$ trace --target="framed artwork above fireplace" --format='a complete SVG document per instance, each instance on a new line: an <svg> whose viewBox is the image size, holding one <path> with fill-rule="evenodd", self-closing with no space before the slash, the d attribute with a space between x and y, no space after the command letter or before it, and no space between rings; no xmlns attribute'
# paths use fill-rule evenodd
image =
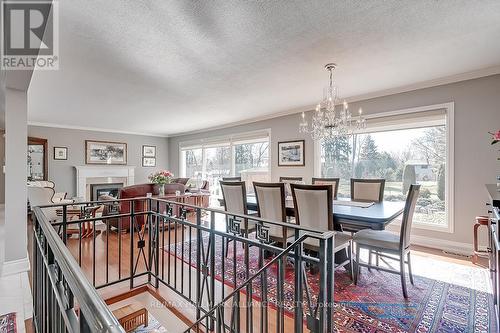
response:
<svg viewBox="0 0 500 333"><path fill-rule="evenodd" d="M111 142L101 141L85 140L86 156L86 164L118 165L123 165L127 164L127 144L119 142Z"/></svg>

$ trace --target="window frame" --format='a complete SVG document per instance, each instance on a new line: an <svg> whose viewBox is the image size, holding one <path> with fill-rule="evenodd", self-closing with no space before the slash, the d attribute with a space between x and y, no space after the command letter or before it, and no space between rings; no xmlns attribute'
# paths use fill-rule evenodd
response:
<svg viewBox="0 0 500 333"><path fill-rule="evenodd" d="M436 104L418 107L369 114L365 116L366 120L384 117L399 116L407 114L444 110L445 114L446 144L446 179L445 196L448 200L445 200L445 211L447 219L447 226L437 226L420 223L413 223L412 228L449 233L454 233L454 102L448 102L446 103ZM321 149L319 141L314 141L314 157L313 164L315 177L321 177ZM401 129L406 127L399 125L386 126L385 131ZM399 227L400 221L396 220L390 224ZM368 133L377 131L362 130L358 133ZM432 126L431 121L428 126ZM407 128L416 128L408 126Z"/></svg>
<svg viewBox="0 0 500 333"><path fill-rule="evenodd" d="M271 153L272 155L271 142L271 128L259 130L239 133L224 136L208 137L196 140L185 141L179 143L179 173L181 177L186 177L186 172L183 160L183 151L191 149L202 149L202 175L206 173L206 163L205 148L208 148L220 146L228 146L230 149L231 171L230 176L234 177L236 172L235 163L235 145L264 142L266 137L269 144L268 151L268 162L267 171L270 179L272 179L271 171L272 169L272 160Z"/></svg>

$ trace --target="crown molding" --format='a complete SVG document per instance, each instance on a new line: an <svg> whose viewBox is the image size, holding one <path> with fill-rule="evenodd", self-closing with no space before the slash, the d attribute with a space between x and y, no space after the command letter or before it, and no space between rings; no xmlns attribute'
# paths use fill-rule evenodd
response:
<svg viewBox="0 0 500 333"><path fill-rule="evenodd" d="M479 78L500 74L500 65L490 67L477 70L444 77L420 82L395 88L391 88L370 93L362 94L345 98L349 102L356 102L375 98L393 95L422 89L435 87Z"/></svg>
<svg viewBox="0 0 500 333"><path fill-rule="evenodd" d="M100 132L123 134L142 136L156 137L160 137L165 138L169 135L162 134L148 133L118 130L114 129L100 128L93 127L77 126L60 124L52 123L38 122L28 121L28 125L31 126L49 127L56 128L69 129L80 130Z"/></svg>

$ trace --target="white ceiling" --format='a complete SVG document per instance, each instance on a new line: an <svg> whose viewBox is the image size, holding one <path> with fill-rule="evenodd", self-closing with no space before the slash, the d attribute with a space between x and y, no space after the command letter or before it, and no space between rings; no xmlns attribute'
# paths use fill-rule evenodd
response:
<svg viewBox="0 0 500 333"><path fill-rule="evenodd" d="M327 77L322 65L332 61L337 61L336 80L344 97L362 95L500 65L500 0L385 0L306 1L302 0L235 1L135 0L59 0L60 26L60 71L35 71L29 89L29 122L162 135L170 135L254 119L314 105L320 97Z"/></svg>

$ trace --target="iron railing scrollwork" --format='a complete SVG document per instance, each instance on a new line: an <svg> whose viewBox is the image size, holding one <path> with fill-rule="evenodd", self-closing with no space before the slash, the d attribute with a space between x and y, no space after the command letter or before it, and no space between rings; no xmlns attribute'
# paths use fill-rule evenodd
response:
<svg viewBox="0 0 500 333"><path fill-rule="evenodd" d="M49 247L59 249L49 255L39 250L35 276L53 271L57 273L58 280L53 279L61 298L58 313L73 312L72 318L64 321L66 329L76 322L83 322L82 327L92 332L104 332L106 328L97 326L109 324L113 332L119 332L116 321L108 309L104 318L98 318L99 324L90 319L81 302L90 302L90 307L105 306L95 291L126 282L130 289L143 285L149 285L155 288L165 287L194 310L193 325L185 331L249 332L268 332L271 327L278 332L283 332L291 319L295 331L329 332L333 330L333 232L323 233L293 224L266 220L259 217L230 213L217 209L199 207L179 201L150 198L134 198L108 201L79 203L85 207L110 204L127 205L128 209L122 209L109 216L92 216L85 214L71 220L67 215L67 204L35 207L35 242L38 248L44 248L46 234L50 231L51 242ZM270 227L286 228L295 232L285 250L270 240ZM34 302L40 307L35 310L38 332L51 332L43 320L44 310L40 305L48 300L35 284ZM105 227L106 231L88 238L67 238L66 231L71 228L81 230L84 223L91 223L94 230ZM97 299L90 301L74 291L75 285L69 282L69 277L87 282L86 286ZM63 213L60 221L48 223L42 209L58 207ZM316 256L303 253L305 239L313 239L320 245ZM59 268L61 255L58 250L74 261L69 271ZM315 289L311 287L311 275L306 271L309 266L319 267ZM255 225L256 233L248 235L247 225L250 221ZM84 264L93 266L84 272L78 267ZM78 262L72 258L65 245L71 248ZM74 298L78 298L79 310L74 307ZM50 263L45 270L41 263Z"/></svg>

